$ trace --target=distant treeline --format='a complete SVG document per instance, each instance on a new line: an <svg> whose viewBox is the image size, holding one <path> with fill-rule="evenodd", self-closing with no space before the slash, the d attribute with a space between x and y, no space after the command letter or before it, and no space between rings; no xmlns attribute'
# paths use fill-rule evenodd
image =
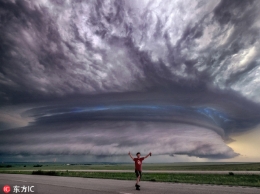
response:
<svg viewBox="0 0 260 194"><path fill-rule="evenodd" d="M32 166L34 167L42 167L44 165L42 165L37 164L37 165Z"/></svg>
<svg viewBox="0 0 260 194"><path fill-rule="evenodd" d="M12 167L12 165L0 165L0 168L8 168Z"/></svg>
<svg viewBox="0 0 260 194"><path fill-rule="evenodd" d="M59 176L59 173L55 171L43 171L39 170L37 171L33 171L32 174L35 175L48 175L55 176Z"/></svg>

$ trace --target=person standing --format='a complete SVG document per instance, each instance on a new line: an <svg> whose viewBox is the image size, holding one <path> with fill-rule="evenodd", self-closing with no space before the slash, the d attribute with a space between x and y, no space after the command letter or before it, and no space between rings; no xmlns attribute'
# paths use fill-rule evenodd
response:
<svg viewBox="0 0 260 194"><path fill-rule="evenodd" d="M136 190L140 190L140 186L139 183L141 179L142 175L142 161L148 157L151 156L152 153L150 152L147 156L143 157L142 158L140 152L137 152L136 154L137 158L134 158L129 151L128 155L132 158L135 163L135 173L137 178L136 181L136 185L135 183Z"/></svg>

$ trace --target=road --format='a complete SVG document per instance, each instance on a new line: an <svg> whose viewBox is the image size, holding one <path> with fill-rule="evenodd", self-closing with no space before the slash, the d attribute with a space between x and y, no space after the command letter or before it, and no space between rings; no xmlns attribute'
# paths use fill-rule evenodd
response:
<svg viewBox="0 0 260 194"><path fill-rule="evenodd" d="M117 180L105 179L99 179L72 177L59 177L51 176L29 175L7 174L0 174L0 185L2 190L3 186L7 185L11 186L11 190L10 194L13 193L13 186L17 185L18 186L22 187L23 185L28 186L34 186L33 190L35 194L135 194L139 193L146 194L166 194L170 193L179 194L223 194L227 193L230 194L238 194L236 193L245 194L249 194L260 193L260 188L248 187L232 187L228 186L206 185L185 184L179 183L161 183L145 182L141 182L141 191L136 191L134 187L134 181Z"/></svg>
<svg viewBox="0 0 260 194"><path fill-rule="evenodd" d="M144 170L143 173L173 173L177 174L180 173L197 174L229 174L227 173L232 172L235 174L251 174L260 175L260 171L190 171L186 170L181 171L165 170ZM67 171L83 172L128 172L133 173L133 170L69 170ZM36 170L6 170L9 171L34 171L39 169L34 169ZM49 170L42 170L45 171L54 171L55 169L51 169ZM56 171L65 171L67 170L64 170L56 169Z"/></svg>

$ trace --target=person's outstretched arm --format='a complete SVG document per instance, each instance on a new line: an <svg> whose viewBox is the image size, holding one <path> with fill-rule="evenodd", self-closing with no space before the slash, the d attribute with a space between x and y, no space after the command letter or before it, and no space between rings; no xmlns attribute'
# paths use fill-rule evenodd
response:
<svg viewBox="0 0 260 194"><path fill-rule="evenodd" d="M152 153L150 152L147 156L143 157L146 158L148 157L151 156Z"/></svg>
<svg viewBox="0 0 260 194"><path fill-rule="evenodd" d="M134 161L134 159L132 155L131 156L130 150L128 154Z"/></svg>

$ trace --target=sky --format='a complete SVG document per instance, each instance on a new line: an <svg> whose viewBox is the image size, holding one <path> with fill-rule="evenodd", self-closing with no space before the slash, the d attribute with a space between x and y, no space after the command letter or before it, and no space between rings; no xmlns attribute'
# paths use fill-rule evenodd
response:
<svg viewBox="0 0 260 194"><path fill-rule="evenodd" d="M131 162L127 152L146 154L152 151L152 156L146 162L260 162L259 145L260 123L260 1L214 0L188 0L164 1L154 0L111 1L53 0L0 0L0 162L117 162Z"/></svg>

